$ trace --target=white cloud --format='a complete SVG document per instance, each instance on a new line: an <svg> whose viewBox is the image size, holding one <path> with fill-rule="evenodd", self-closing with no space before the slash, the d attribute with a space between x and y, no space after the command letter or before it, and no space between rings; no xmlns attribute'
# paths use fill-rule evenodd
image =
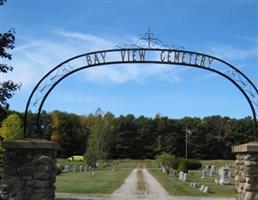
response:
<svg viewBox="0 0 258 200"><path fill-rule="evenodd" d="M120 84L130 81L132 81L140 83L145 83L149 81L150 80L157 79L161 79L170 82L176 82L181 81L181 78L177 75L183 71L183 70L176 69L176 66L169 66L159 65L155 64L155 65L142 64L134 65L136 64L131 64L129 65L120 65L100 67L91 68L86 71L85 72L85 77L87 80L103 82L108 81L115 83Z"/></svg>
<svg viewBox="0 0 258 200"><path fill-rule="evenodd" d="M254 60L258 61L257 59L258 51L258 39L251 38L247 38L252 42L253 46L249 48L241 48L219 43L217 43L212 46L208 48L209 55L212 55L216 57L224 60L232 64L241 71L245 71L244 67L245 68L255 67L253 65L251 66L246 63L250 63L250 60ZM206 80L219 77L221 77L214 73L208 73L210 74L200 76L195 80ZM220 66L214 66L220 71L224 73L226 73L230 68L223 64Z"/></svg>
<svg viewBox="0 0 258 200"><path fill-rule="evenodd" d="M71 32L59 30L60 31L56 31L56 32L58 35L66 37L66 38L75 39L79 41L87 42L91 44L98 45L96 46L100 45L103 49L103 47L109 47L114 46L114 43L110 42L110 41L105 39L91 34L85 33L84 34L76 32Z"/></svg>
<svg viewBox="0 0 258 200"><path fill-rule="evenodd" d="M92 34L86 33L72 32L59 29L55 29L50 38L58 38L56 39L46 39L36 40L27 38L23 45L17 46L13 52L13 60L11 63L16 69L12 72L2 77L2 79L11 79L17 82L23 82L23 88L30 88L35 85L38 80L51 69L61 62L74 56L84 53L104 49L113 49L118 44L133 44L137 39L137 37L132 35L126 35L122 37L117 36L112 38L105 36L97 36ZM130 81L140 82L144 83L154 79L159 79L171 82L176 82L181 81L181 73L188 69L175 66L138 64L132 64L128 65L118 65L97 67L85 70L84 75L85 80L99 82L111 82L117 84L121 84ZM209 48L208 52L212 55L214 55L227 61L235 60L240 61L244 61L254 56L257 56L257 48L247 49L238 49L228 45L222 44L216 44ZM203 79L211 78L214 76L207 76Z"/></svg>
<svg viewBox="0 0 258 200"><path fill-rule="evenodd" d="M208 51L210 55L213 55L219 58L225 59L227 61L244 61L250 58L257 56L258 49L257 44L255 47L247 49L243 48L237 48L229 45L221 44L216 44L211 47L210 47Z"/></svg>
<svg viewBox="0 0 258 200"><path fill-rule="evenodd" d="M44 39L36 40L27 38L23 45L17 46L13 52L13 60L11 63L15 68L13 72L6 75L2 79L11 79L17 82L23 82L23 89L30 88L34 86L38 80L50 70L58 64L67 59L80 54L103 49L113 49L118 44L133 43L136 41L130 41L136 37L128 35L123 38L119 37L111 39L107 37L96 36L91 34L85 33L70 32L62 30L55 30L53 36L58 38L57 40L51 39ZM156 77L168 81L180 81L178 74L182 71L174 69L176 67L172 67L157 65L142 65L129 64L131 65L109 66L96 67L85 71L85 79L89 81L106 81L118 84L124 83L128 81L144 82L151 78Z"/></svg>

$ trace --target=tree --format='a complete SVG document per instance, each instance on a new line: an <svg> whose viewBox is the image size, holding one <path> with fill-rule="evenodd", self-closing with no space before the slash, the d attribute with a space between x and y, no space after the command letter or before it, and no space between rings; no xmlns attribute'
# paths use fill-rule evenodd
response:
<svg viewBox="0 0 258 200"><path fill-rule="evenodd" d="M51 115L51 131L52 131L50 140L53 141L57 143L60 143L61 139L61 137L59 131L58 132L59 126L59 113L57 112L52 112Z"/></svg>
<svg viewBox="0 0 258 200"><path fill-rule="evenodd" d="M0 136L5 140L14 140L23 138L22 120L21 120L17 114L10 114L2 123L2 127L0 129Z"/></svg>
<svg viewBox="0 0 258 200"><path fill-rule="evenodd" d="M0 6L4 4L6 1L7 0L0 0Z"/></svg>
<svg viewBox="0 0 258 200"><path fill-rule="evenodd" d="M5 113L7 108L9 108L9 104L7 101L13 96L15 91L21 88L21 84L14 83L13 81L9 80L6 81L0 82L0 113ZM14 29L10 29L10 30L4 33L0 33L0 58L3 59L12 60L12 55L7 51L15 48L15 31ZM7 73L13 70L13 67L7 64L1 63L0 64L0 73ZM4 4L7 1L3 0L0 0L0 6Z"/></svg>
<svg viewBox="0 0 258 200"><path fill-rule="evenodd" d="M85 152L86 148L87 130L83 127L79 116L74 114L65 113L65 112L54 111L51 114L52 123L51 124L50 130L49 130L51 134L50 136L51 140L59 143L60 147L60 151L59 156L64 157L68 157L72 155L83 155Z"/></svg>
<svg viewBox="0 0 258 200"><path fill-rule="evenodd" d="M135 119L134 115L130 114L126 116L120 116L116 121L117 130L116 139L117 144L113 150L113 154L115 158L138 158L137 156L139 152L139 139L140 139L137 135L137 128L135 123Z"/></svg>
<svg viewBox="0 0 258 200"><path fill-rule="evenodd" d="M90 133L88 140L87 149L87 157L90 161L90 165L93 167L101 160L106 160L110 158L111 156L111 150L114 145L115 137L114 138L115 122L115 118L113 114L109 112L108 111L105 115L104 113L101 109L97 109L95 113L95 115L91 114L87 117L87 125L89 129Z"/></svg>

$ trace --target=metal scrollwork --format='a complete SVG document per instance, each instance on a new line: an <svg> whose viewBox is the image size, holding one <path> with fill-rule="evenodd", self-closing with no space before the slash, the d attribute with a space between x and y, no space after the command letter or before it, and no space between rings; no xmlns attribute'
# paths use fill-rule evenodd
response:
<svg viewBox="0 0 258 200"><path fill-rule="evenodd" d="M68 62L61 67L63 68L59 68L52 73L47 77L42 82L38 87L38 88L35 93L34 97L32 100L31 107L30 107L33 112L34 108L33 110L34 106L37 109L41 101L44 97L45 95L51 87L55 84L58 79L62 77L66 74L70 72L75 68L73 67L72 67L71 63Z"/></svg>
<svg viewBox="0 0 258 200"><path fill-rule="evenodd" d="M187 51L182 48L175 49L175 46L170 47L168 45L164 45L161 40L156 37L149 29L148 32L143 35L132 45L127 45L123 48L116 46L117 48L106 50L91 52L73 57L58 65L46 74L38 83L34 88L28 100L25 111L24 124L24 132L26 137L33 137L32 134L36 137L40 137L40 128L41 130L40 120L42 108L46 99L50 93L56 86L60 82L65 78L78 71L91 67L102 65L118 64L141 63L176 65L183 65L208 70L220 75L232 82L240 91L246 99L251 109L253 117L256 137L258 140L258 124L257 120L258 112L258 90L249 78L238 69L225 61L216 57L197 52ZM27 115L29 111L37 114L37 132L27 134L26 129L28 122ZM154 58L149 55L152 55L155 54ZM148 53L149 57L146 58Z"/></svg>
<svg viewBox="0 0 258 200"><path fill-rule="evenodd" d="M178 47L178 48L174 45L169 45L165 44L149 30L151 29L149 27L148 32L144 33L136 42L135 44L129 44L131 45L124 44L123 47L116 45L115 48L146 48L150 49L161 48L168 49L166 48L175 49L179 49L183 50L185 48L183 47Z"/></svg>
<svg viewBox="0 0 258 200"><path fill-rule="evenodd" d="M235 69L230 69L232 70L228 70L227 69L226 74L239 84L244 90L248 95L256 107L257 107L258 107L257 103L255 102L258 101L258 95L257 91L255 91L251 84L238 73ZM257 99L256 101L254 100ZM258 108L255 108L257 109L258 109Z"/></svg>

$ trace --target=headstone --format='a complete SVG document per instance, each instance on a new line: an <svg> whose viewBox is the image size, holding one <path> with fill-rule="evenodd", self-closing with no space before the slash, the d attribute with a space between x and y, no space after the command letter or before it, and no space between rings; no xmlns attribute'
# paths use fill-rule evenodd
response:
<svg viewBox="0 0 258 200"><path fill-rule="evenodd" d="M83 166L79 166L79 171L81 172L85 171L84 170Z"/></svg>
<svg viewBox="0 0 258 200"><path fill-rule="evenodd" d="M200 190L201 191L203 191L204 187L204 185L201 185Z"/></svg>
<svg viewBox="0 0 258 200"><path fill-rule="evenodd" d="M209 173L210 175L211 168L211 167L212 166L209 165L205 166L205 168L208 176Z"/></svg>
<svg viewBox="0 0 258 200"><path fill-rule="evenodd" d="M76 172L76 167L75 164L72 168L72 172Z"/></svg>
<svg viewBox="0 0 258 200"><path fill-rule="evenodd" d="M217 185L219 182L217 178L216 177L214 181Z"/></svg>
<svg viewBox="0 0 258 200"><path fill-rule="evenodd" d="M208 193L209 191L209 187L207 186L206 185L203 189L204 194L205 193Z"/></svg>
<svg viewBox="0 0 258 200"><path fill-rule="evenodd" d="M68 173L69 171L69 165L65 165L64 168L65 173Z"/></svg>
<svg viewBox="0 0 258 200"><path fill-rule="evenodd" d="M159 170L162 171L162 166L161 161L158 166Z"/></svg>
<svg viewBox="0 0 258 200"><path fill-rule="evenodd" d="M220 167L218 171L219 176L221 173L222 175L222 171L224 167Z"/></svg>
<svg viewBox="0 0 258 200"><path fill-rule="evenodd" d="M193 188L196 188L197 186L198 185L194 182L191 182L189 186Z"/></svg>
<svg viewBox="0 0 258 200"><path fill-rule="evenodd" d="M175 170L172 168L171 167L169 171L171 172L169 174L174 177L177 176L177 170Z"/></svg>
<svg viewBox="0 0 258 200"><path fill-rule="evenodd" d="M206 168L205 167L202 171L202 175L201 178L203 179L207 177L207 173L208 173Z"/></svg>
<svg viewBox="0 0 258 200"><path fill-rule="evenodd" d="M223 167L219 170L220 174L219 172L220 177L219 182L220 185L226 185L230 184L229 169L230 168L224 167Z"/></svg>
<svg viewBox="0 0 258 200"><path fill-rule="evenodd" d="M214 176L216 173L216 166L212 165L214 166L211 166L210 172L210 176Z"/></svg>
<svg viewBox="0 0 258 200"><path fill-rule="evenodd" d="M164 173L166 173L166 170L164 166L162 166L161 171Z"/></svg>
<svg viewBox="0 0 258 200"><path fill-rule="evenodd" d="M192 185L193 188L196 188L197 186L198 185L194 182Z"/></svg>
<svg viewBox="0 0 258 200"><path fill-rule="evenodd" d="M179 180L182 181L183 179L184 172L180 171L179 174Z"/></svg>
<svg viewBox="0 0 258 200"><path fill-rule="evenodd" d="M182 181L186 182L187 180L187 173L184 173L182 179Z"/></svg>

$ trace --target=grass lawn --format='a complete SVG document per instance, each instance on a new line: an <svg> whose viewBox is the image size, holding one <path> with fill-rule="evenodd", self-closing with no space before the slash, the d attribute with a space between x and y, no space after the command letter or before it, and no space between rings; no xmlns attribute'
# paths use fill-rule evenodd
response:
<svg viewBox="0 0 258 200"><path fill-rule="evenodd" d="M99 194L110 194L122 185L125 179L134 168L138 165L139 161L131 160L123 160L115 162L119 164L112 167L104 169L98 169L93 177L90 172L84 172L62 173L56 177L56 192L72 193L76 193ZM70 162L63 159L58 159L58 163L64 165L69 164L70 166L77 165L85 165L81 162Z"/></svg>
<svg viewBox="0 0 258 200"><path fill-rule="evenodd" d="M231 177L231 185L223 186L214 183L214 177L208 177L204 179L201 179L201 170L192 171L188 178L187 182L179 181L177 177L172 177L166 174L159 171L156 166L155 162L151 160L116 160L117 165L104 169L98 169L93 177L89 172L85 172L63 173L57 176L56 187L56 192L75 193L86 193L91 195L106 194L110 194L112 193L123 184L124 180L135 167L146 167L150 172L161 184L166 190L169 194L176 196L201 196L224 197L233 197L235 194L234 185L234 181ZM234 173L234 169L233 165L234 161L215 160L213 161L202 161L203 166L208 165L214 165L218 168L226 164L230 166L230 170L233 175ZM209 186L211 192L206 194L201 192L196 188L189 187L190 182L196 182L199 186L203 184ZM70 162L64 159L58 159L58 163L62 165L87 165L83 162Z"/></svg>
<svg viewBox="0 0 258 200"><path fill-rule="evenodd" d="M229 185L221 186L217 184L215 184L214 179L216 177L208 177L204 179L201 178L202 172L199 170L192 171L190 175L188 175L188 179L187 182L183 182L178 180L178 177L172 177L167 175L167 174L160 172L157 168L153 167L149 167L149 170L152 175L157 178L157 179L160 183L166 190L169 193L176 196L205 196L228 197L232 197L235 195L234 182L233 178L231 178L231 183L233 184ZM188 186L192 182L196 182L199 186L200 188L200 185L208 185L211 191L210 193L203 193L196 188L192 188ZM228 165L232 164L232 161L203 161L203 166L213 164L217 166L217 170L218 168L226 163ZM232 167L230 170L233 171Z"/></svg>

